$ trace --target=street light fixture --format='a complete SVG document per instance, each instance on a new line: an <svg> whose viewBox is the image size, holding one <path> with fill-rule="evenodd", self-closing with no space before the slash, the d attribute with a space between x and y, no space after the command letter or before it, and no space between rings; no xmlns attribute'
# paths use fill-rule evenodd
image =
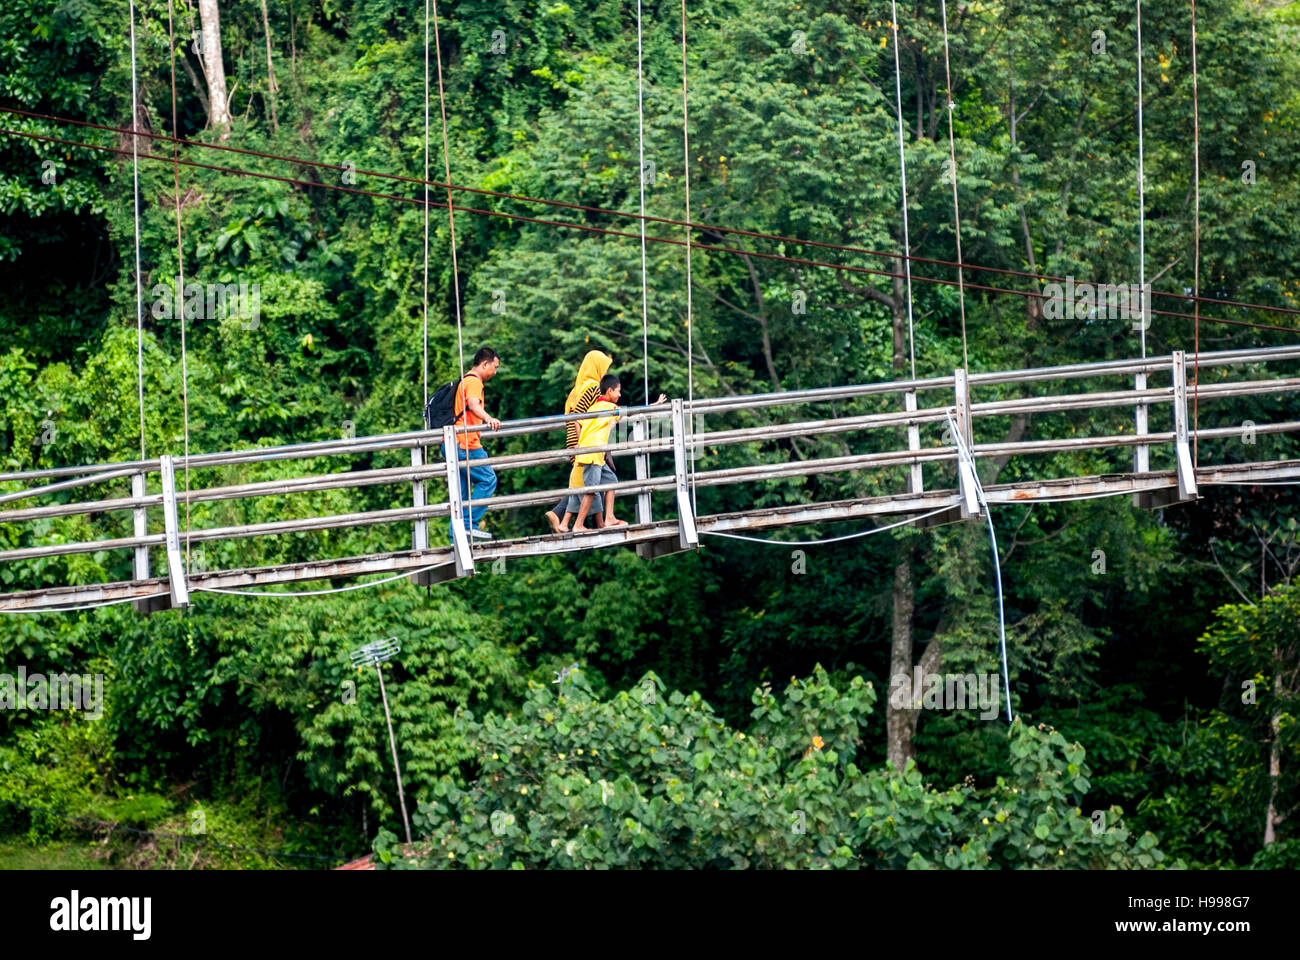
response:
<svg viewBox="0 0 1300 960"><path fill-rule="evenodd" d="M405 804L400 768L391 719L380 664L396 656L401 650L396 636L369 643L350 653L350 659L358 669L373 665L377 672L389 735L397 781L400 805L408 845L412 842L410 827Z"/></svg>

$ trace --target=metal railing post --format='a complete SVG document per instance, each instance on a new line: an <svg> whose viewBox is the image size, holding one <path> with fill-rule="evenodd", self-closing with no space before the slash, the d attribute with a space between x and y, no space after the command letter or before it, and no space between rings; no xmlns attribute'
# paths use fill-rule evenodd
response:
<svg viewBox="0 0 1300 960"><path fill-rule="evenodd" d="M969 451L973 462L973 438L971 406L968 375L965 369L957 368L955 372L954 392L956 404L956 427L959 436L955 440ZM965 519L980 516L980 509L975 486L974 463L968 463L959 455L957 463L957 471L961 496L961 517Z"/></svg>
<svg viewBox="0 0 1300 960"><path fill-rule="evenodd" d="M1172 372L1174 393L1173 408L1175 431L1175 452L1178 481L1178 495L1180 500L1188 500L1198 498L1198 493L1194 467L1189 447L1189 440L1187 406L1187 387L1185 351L1174 351Z"/></svg>
<svg viewBox="0 0 1300 960"><path fill-rule="evenodd" d="M696 548L700 545L690 495L687 473L686 430L683 401L679 398L672 401L672 422L674 461L678 515L679 541L682 549Z"/></svg>
<svg viewBox="0 0 1300 960"><path fill-rule="evenodd" d="M465 576L474 573L474 563L470 545L470 538L464 524L463 514L464 510L459 477L459 450L454 427L448 426L443 428L443 447L447 470L449 514L451 533L451 542L457 576Z"/></svg>
<svg viewBox="0 0 1300 960"><path fill-rule="evenodd" d="M412 535L412 549L417 552L427 550L429 546L427 518L422 517L414 520ZM427 482L423 478L412 480L412 500L414 508L418 509L427 506ZM411 452L411 466L418 469L426 464L426 447L412 447ZM427 572L413 574L409 578L414 585L427 585L432 582Z"/></svg>
<svg viewBox="0 0 1300 960"><path fill-rule="evenodd" d="M175 484L174 461L172 455L161 455L160 460L160 469L163 500L165 531L165 545L168 563L170 595L173 607L188 606L188 588L186 575L180 552L179 530Z"/></svg>
<svg viewBox="0 0 1300 960"><path fill-rule="evenodd" d="M1139 437L1149 434L1148 419L1149 406L1144 402L1137 402L1135 413L1135 432ZM1134 473L1146 473L1150 471L1149 454L1150 447L1144 444L1136 447L1134 454ZM1135 390L1141 391L1147 389L1147 376L1145 372L1135 373Z"/></svg>
<svg viewBox="0 0 1300 960"><path fill-rule="evenodd" d="M908 481L908 493L918 494L923 492L923 478L922 465L914 462L910 467ZM909 452L919 452L921 448L919 424L914 421L908 421L907 427L908 447ZM904 393L904 407L907 412L915 412L917 408L917 398L915 390Z"/></svg>
<svg viewBox="0 0 1300 960"><path fill-rule="evenodd" d="M150 570L149 547L141 545L134 548L133 567L133 580L142 581L150 579ZM148 532L147 507L140 506L133 509L133 532L135 537L140 538L147 536ZM132 498L142 499L147 493L147 474L142 471L132 475L131 480ZM133 601L132 607L140 614L149 614L156 606L156 597Z"/></svg>
<svg viewBox="0 0 1300 960"><path fill-rule="evenodd" d="M148 546L137 546L134 552L133 578L137 580L145 580L150 578L150 567ZM140 506L133 509L133 519L134 523L133 532L135 537L141 538L147 535L147 508ZM146 495L146 475L143 471L132 475L132 497L139 500Z"/></svg>
<svg viewBox="0 0 1300 960"><path fill-rule="evenodd" d="M635 516L637 524L648 524L652 522L651 494L647 491L637 495ZM634 455L635 471L635 478L639 481L643 481L649 478L649 451L639 451ZM632 422L632 440L639 443L646 440L648 420L640 417Z"/></svg>

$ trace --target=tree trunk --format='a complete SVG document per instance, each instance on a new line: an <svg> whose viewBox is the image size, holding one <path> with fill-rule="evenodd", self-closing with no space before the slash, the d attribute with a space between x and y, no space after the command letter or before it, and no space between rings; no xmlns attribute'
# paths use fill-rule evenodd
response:
<svg viewBox="0 0 1300 960"><path fill-rule="evenodd" d="M1269 794L1263 843L1266 847L1276 841L1275 827L1281 820L1277 808L1277 796L1280 779L1280 717L1278 712L1274 712L1270 720L1271 737L1268 774L1269 780ZM1276 702L1280 701L1283 690L1282 683L1280 658L1275 655L1274 691Z"/></svg>
<svg viewBox="0 0 1300 960"><path fill-rule="evenodd" d="M896 542L894 581L892 593L892 639L888 691L892 694L896 677L904 677L909 691L912 685L912 674L914 587L911 568L911 548L904 540ZM895 703L892 696L887 695L886 704L887 746L887 760L900 772L906 768L907 760L915 758L913 738L916 726L916 713L909 694L909 707L905 708Z"/></svg>
<svg viewBox="0 0 1300 960"><path fill-rule="evenodd" d="M225 74L221 50L219 0L199 0L201 23L203 58L203 65L208 85L208 95L212 125L220 132L220 140L228 139L230 132L230 117Z"/></svg>
<svg viewBox="0 0 1300 960"><path fill-rule="evenodd" d="M261 6L267 56L268 91L273 133L278 133L278 121L276 115L275 93L277 89L272 58L272 49L266 0L262 0Z"/></svg>

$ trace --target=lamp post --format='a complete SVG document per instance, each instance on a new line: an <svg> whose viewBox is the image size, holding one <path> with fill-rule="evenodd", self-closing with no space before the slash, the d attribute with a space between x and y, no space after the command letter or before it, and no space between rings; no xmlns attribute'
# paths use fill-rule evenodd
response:
<svg viewBox="0 0 1300 960"><path fill-rule="evenodd" d="M404 824L407 844L412 842L411 833L404 798L400 769L391 719L380 664L392 658L401 650L396 636L369 643L350 653L350 660L359 668L373 665L377 672L389 735L398 787L399 801Z"/></svg>

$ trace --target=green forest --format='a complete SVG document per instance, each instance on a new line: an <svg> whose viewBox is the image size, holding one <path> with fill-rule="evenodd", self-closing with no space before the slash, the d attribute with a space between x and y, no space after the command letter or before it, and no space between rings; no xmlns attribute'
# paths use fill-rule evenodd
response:
<svg viewBox="0 0 1300 960"><path fill-rule="evenodd" d="M1136 6L1117 0L898 3L839 0L443 0L342 0L8 0L0 14L0 497L24 489L21 471L245 449L421 430L425 398L490 345L502 359L484 403L502 421L561 413L585 353L608 352L628 403L752 394L1124 359L1300 344L1300 5L1248 0L1195 5L1178 0L1142 4L1140 128ZM1148 510L1127 496L993 506L997 565L984 518L810 545L870 527L870 521L783 528L649 560L624 547L511 560L429 587L384 577L313 581L294 599L195 592L188 607L143 614L128 604L41 614L0 612L0 673L103 675L101 712L0 708L0 867L68 865L115 869L324 869L369 855L378 868L1294 869L1300 866L1300 504L1291 485L1202 486L1198 501ZM410 550L412 526L395 522L204 542L185 553L190 569L229 570ZM906 467L774 477L697 490L699 515L898 494ZM1199 426L1243 431L1197 443L1200 463L1298 460L1298 434L1252 429L1296 418L1295 392L1198 401ZM411 506L410 483L193 503L183 521L194 530ZM897 430L803 435L699 450L700 468L783 463L907 447ZM1154 286L1156 314L1141 337L1129 322L1052 312L1038 295L1051 277ZM979 444L1134 432L1132 407L984 416L975 427ZM997 576L1002 584L1010 703L1015 715L890 698L899 676L1001 676ZM0 593L132 579L131 549L0 561ZM1132 471L1130 446L981 458L982 485ZM232 485L410 464L405 450L206 467L184 482ZM130 510L7 522L0 498L0 551L131 536ZM897 397L874 395L793 407L732 409L703 427L724 430L897 411ZM256 289L256 316L191 311L182 283ZM489 510L482 525L498 539L548 535L541 506ZM559 466L500 472L501 495L560 488ZM387 636L401 643L378 677L348 654ZM978 401L1084 388L1074 382L985 386ZM492 455L549 449L555 437L485 435ZM407 845L385 713L390 712L413 841ZM1198 368L1198 386L1279 372ZM926 489L956 488L955 467L925 466ZM924 446L952 445L941 424L923 425ZM1169 446L1152 446L1153 469L1173 469ZM1169 409L1152 409L1152 430L1171 430ZM447 544L446 520L428 524L432 542ZM123 479L94 495L130 496ZM905 239L899 137L907 180ZM41 503L91 496L70 488Z"/></svg>

